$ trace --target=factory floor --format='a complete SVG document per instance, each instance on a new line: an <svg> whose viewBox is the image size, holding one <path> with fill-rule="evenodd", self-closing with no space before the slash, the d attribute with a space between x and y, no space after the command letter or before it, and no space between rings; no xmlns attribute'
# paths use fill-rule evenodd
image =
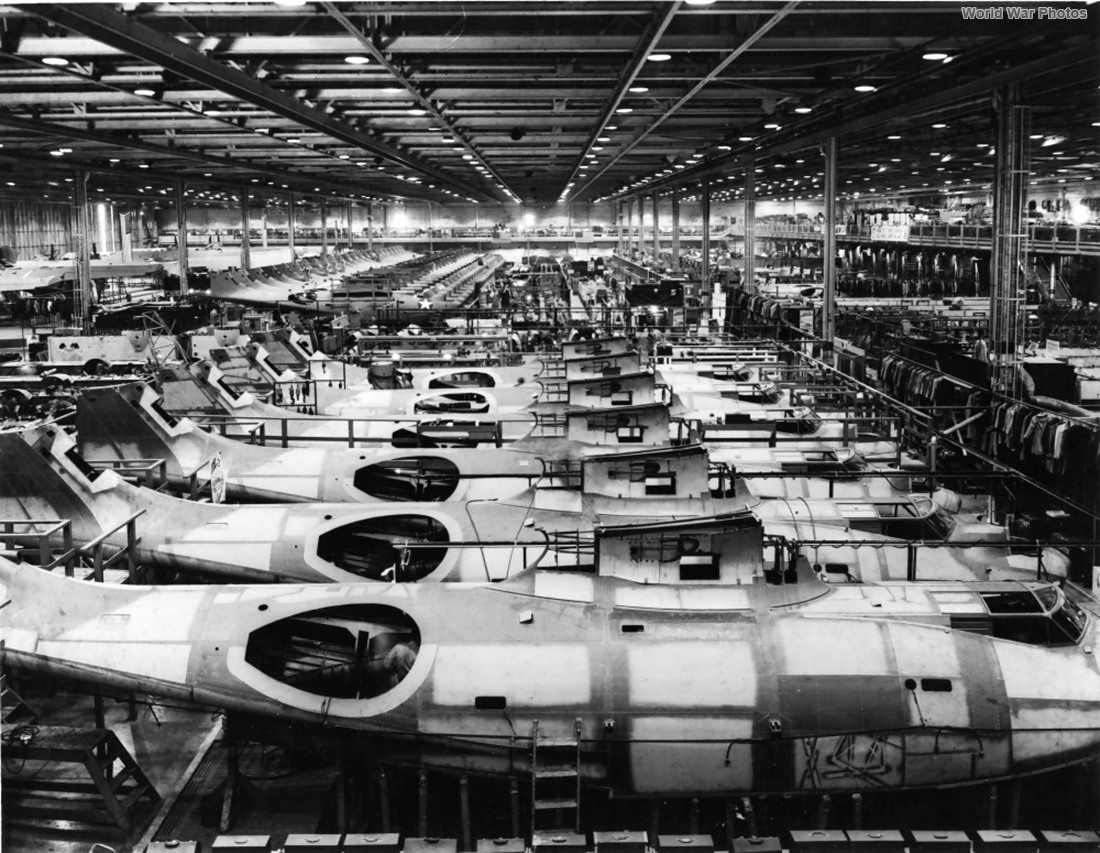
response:
<svg viewBox="0 0 1100 853"><path fill-rule="evenodd" d="M56 783L87 784L90 778L84 767L77 763L30 759L15 760L9 748L3 763L4 804L2 826L2 844L6 853L87 851L97 842L119 851L128 848L128 835L112 823L103 808L97 824L26 816L20 812L30 801L19 793L19 789ZM220 728L220 719L210 713L161 705L135 704L133 721L129 704L109 699L104 701L105 722L163 797L180 783L200 747ZM36 716L33 721L16 715L9 722L19 721L31 739L58 727L85 730L95 729L94 701L91 695L47 690L25 683L15 683L16 690ZM158 808L147 802L133 811L134 825L130 838L136 839Z"/></svg>
<svg viewBox="0 0 1100 853"><path fill-rule="evenodd" d="M62 821L29 820L19 814L20 797L13 789L28 780L87 778L81 767L13 760L9 747L3 756L2 850L14 853L108 853L93 846L101 844L119 853L144 850L149 841L196 841L207 851L221 832L230 752L220 715L165 705L136 704L133 720L127 702L106 701L106 723L141 766L163 799L135 814L129 834L101 819L100 825ZM276 846L287 834L386 831L461 838L458 778L430 773L429 808L418 811L418 777L414 768L389 768L387 817L382 817L377 774L358 762L363 756L345 756L342 762L247 740L236 749L239 782L226 833L237 835L267 835ZM1094 826L1100 818L1100 762L1028 779L1020 785L982 786L947 792L867 793L858 811L853 797L838 795L828 804L818 798L754 798L757 832L768 835L809 828L1002 828L1061 829ZM647 800L607 799L605 793L585 793L584 822L587 831L624 828L677 833L743 834L750 828L735 801ZM472 778L469 793L472 839L514 835L506 781ZM93 701L89 695L35 690L33 685L15 685L38 716L36 727L94 728ZM517 823L520 834L527 832L526 814Z"/></svg>

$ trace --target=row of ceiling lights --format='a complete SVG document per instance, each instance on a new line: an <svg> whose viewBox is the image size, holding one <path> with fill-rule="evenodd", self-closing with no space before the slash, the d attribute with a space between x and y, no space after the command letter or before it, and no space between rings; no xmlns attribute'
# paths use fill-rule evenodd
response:
<svg viewBox="0 0 1100 853"><path fill-rule="evenodd" d="M670 168L665 168L652 175L631 184L623 185L617 190L596 200L598 202L622 195L660 177L672 175L674 170L681 170L698 163L703 155L697 151L696 154L681 164L675 164ZM944 52L930 51L923 54L922 58L927 61L936 61L946 64L952 62L955 56ZM853 85L853 91L862 94L877 92L877 86L865 83ZM813 107L800 105L793 108L794 114L807 115L813 113ZM782 125L775 121L768 121L762 126L765 131L777 131L782 129ZM652 61L666 61L672 58L668 53L655 53L646 58ZM724 142L715 146L716 150L722 153L732 150L732 145ZM742 134L736 140L743 144L753 142L755 137ZM945 129L947 124L935 123L932 128ZM631 112L630 107L620 111Z"/></svg>

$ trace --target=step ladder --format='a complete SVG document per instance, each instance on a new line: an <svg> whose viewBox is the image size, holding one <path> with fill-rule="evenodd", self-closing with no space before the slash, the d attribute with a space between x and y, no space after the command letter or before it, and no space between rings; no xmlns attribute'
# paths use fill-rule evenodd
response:
<svg viewBox="0 0 1100 853"><path fill-rule="evenodd" d="M572 811L573 819L569 825L574 832L580 832L580 773L582 720L575 718L572 735L561 737L549 737L541 734L539 720L533 720L531 738L531 834L541 831L567 828L563 821L568 813Z"/></svg>
<svg viewBox="0 0 1100 853"><path fill-rule="evenodd" d="M68 821L84 824L113 824L128 833L159 806L161 799L152 783L114 733L108 730L85 730L61 727L3 725L5 770L13 764L18 767L27 761L41 763L41 768L32 776L4 776L4 816L15 815L26 821ZM83 767L83 776L75 770Z"/></svg>
<svg viewBox="0 0 1100 853"><path fill-rule="evenodd" d="M38 715L13 688L6 673L0 673L0 723L34 723L37 719Z"/></svg>

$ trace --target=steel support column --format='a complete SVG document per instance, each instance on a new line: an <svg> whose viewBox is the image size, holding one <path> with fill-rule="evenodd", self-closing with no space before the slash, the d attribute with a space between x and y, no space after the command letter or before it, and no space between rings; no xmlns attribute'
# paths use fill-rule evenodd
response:
<svg viewBox="0 0 1100 853"><path fill-rule="evenodd" d="M659 203L657 197L657 193L653 193L653 261L656 262L661 255L661 230L660 221L657 212L657 207Z"/></svg>
<svg viewBox="0 0 1100 853"><path fill-rule="evenodd" d="M179 265L179 290L181 298L187 295L189 288L189 260L187 214L184 181L177 180L175 186L175 200L177 223L177 238Z"/></svg>
<svg viewBox="0 0 1100 853"><path fill-rule="evenodd" d="M288 195L288 215L287 219L288 225L288 244L291 261L296 260L295 235L295 193L291 191Z"/></svg>
<svg viewBox="0 0 1100 853"><path fill-rule="evenodd" d="M620 200L615 203L615 222L617 233L616 249L622 255L625 249L624 238L624 217L623 204Z"/></svg>
<svg viewBox="0 0 1100 853"><path fill-rule="evenodd" d="M634 238L633 234L634 224L634 199L627 200L627 235L626 244L627 252L632 254L634 249Z"/></svg>
<svg viewBox="0 0 1100 853"><path fill-rule="evenodd" d="M76 174L74 199L75 211L74 221L77 231L76 237L77 261L77 290L79 298L74 314L82 331L86 333L90 331L91 315L91 308L94 298L90 268L90 242L89 229L90 223L88 210L87 183L89 179L89 173L81 171Z"/></svg>
<svg viewBox="0 0 1100 853"><path fill-rule="evenodd" d="M832 363L833 352L832 343L835 336L836 306L836 231L835 227L836 211L836 193L838 146L837 139L834 135L824 142L825 156L823 197L824 195L823 255L824 292L822 310L821 336L825 343L822 355L827 362Z"/></svg>
<svg viewBox="0 0 1100 853"><path fill-rule="evenodd" d="M321 209L321 238L322 236L321 252L322 256L328 256L328 207L327 202L322 202Z"/></svg>
<svg viewBox="0 0 1100 853"><path fill-rule="evenodd" d="M672 188L671 203L671 226L672 230L671 257L672 263L674 270L679 270L680 266L680 194L678 185Z"/></svg>
<svg viewBox="0 0 1100 853"><path fill-rule="evenodd" d="M241 232L240 255L240 264L242 269L248 271L251 267L249 205L248 187L243 185L240 189L240 228Z"/></svg>
<svg viewBox="0 0 1100 853"><path fill-rule="evenodd" d="M269 248L268 217L268 208L266 196L260 196L261 223L261 247L265 249Z"/></svg>
<svg viewBox="0 0 1100 853"><path fill-rule="evenodd" d="M1023 270L1025 229L1024 216L1030 161L1029 143L1030 109L1020 104L1020 84L1016 83L994 92L994 104L997 115L997 134L995 158L990 300L990 349L993 389L1016 398L1022 393L1016 375L1024 333L1026 283Z"/></svg>
<svg viewBox="0 0 1100 853"><path fill-rule="evenodd" d="M747 289L753 287L755 274L755 162L751 157L747 162L744 183L744 256L742 286Z"/></svg>
<svg viewBox="0 0 1100 853"><path fill-rule="evenodd" d="M710 219L711 215L710 194L710 178L705 176L702 180L701 197L702 232L702 256L701 277L702 281L701 290L702 294L712 296L710 281L711 277L710 248Z"/></svg>

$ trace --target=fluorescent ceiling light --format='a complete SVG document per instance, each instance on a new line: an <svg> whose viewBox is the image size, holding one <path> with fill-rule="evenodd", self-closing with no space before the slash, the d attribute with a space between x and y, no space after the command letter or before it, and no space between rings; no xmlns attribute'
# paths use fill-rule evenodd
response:
<svg viewBox="0 0 1100 853"><path fill-rule="evenodd" d="M369 57L362 55L349 55L344 58L345 62L352 65L362 65L369 64L370 60Z"/></svg>
<svg viewBox="0 0 1100 853"><path fill-rule="evenodd" d="M69 61L65 58L57 56L47 56L42 59L43 64L55 67L63 67L68 65Z"/></svg>
<svg viewBox="0 0 1100 853"><path fill-rule="evenodd" d="M656 62L660 62L667 61L671 59L671 55L666 53L652 53L646 58L650 61Z"/></svg>
<svg viewBox="0 0 1100 853"><path fill-rule="evenodd" d="M861 93L870 93L876 91L876 87L871 85L866 84L862 84L854 87L854 91Z"/></svg>

